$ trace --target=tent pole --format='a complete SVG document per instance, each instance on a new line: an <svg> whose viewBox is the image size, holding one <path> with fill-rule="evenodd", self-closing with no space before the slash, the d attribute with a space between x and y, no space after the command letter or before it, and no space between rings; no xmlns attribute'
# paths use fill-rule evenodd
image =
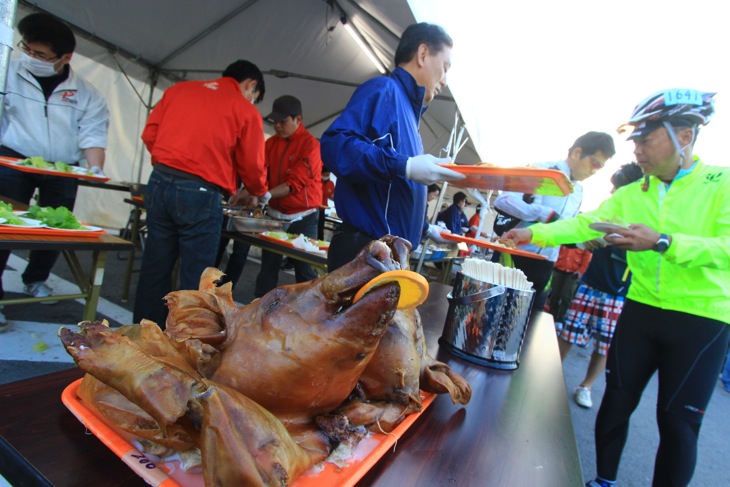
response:
<svg viewBox="0 0 730 487"><path fill-rule="evenodd" d="M6 88L7 76L10 58L13 47L13 28L17 5L17 0L0 0L0 86L2 98L0 101L0 119L2 119L4 107L4 97L6 93Z"/></svg>
<svg viewBox="0 0 730 487"><path fill-rule="evenodd" d="M157 84L159 76L159 72L150 70L150 91L148 100L146 104L146 110L145 123L149 116L152 109L152 102L155 88ZM141 183L141 179L143 170L144 160L144 153L147 147L143 146L140 153L139 164L136 179L136 183Z"/></svg>

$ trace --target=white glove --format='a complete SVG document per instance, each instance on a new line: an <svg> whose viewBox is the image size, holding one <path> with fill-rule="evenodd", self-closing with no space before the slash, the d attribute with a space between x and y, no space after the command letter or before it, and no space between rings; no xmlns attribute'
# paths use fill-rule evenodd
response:
<svg viewBox="0 0 730 487"><path fill-rule="evenodd" d="M98 166L89 166L88 171L97 177L106 177L106 176L102 168Z"/></svg>
<svg viewBox="0 0 730 487"><path fill-rule="evenodd" d="M441 236L441 232L450 233L450 231L437 225L429 224L428 231L428 237L433 241L440 244L450 244L451 242L445 239Z"/></svg>
<svg viewBox="0 0 730 487"><path fill-rule="evenodd" d="M271 198L271 193L267 191L263 196L259 197L259 204L260 206L264 206L267 205Z"/></svg>
<svg viewBox="0 0 730 487"><path fill-rule="evenodd" d="M438 158L429 154L425 154L411 157L407 160L406 169L406 178L426 185L441 181L452 181L464 179L465 175L437 165L449 163L449 158Z"/></svg>

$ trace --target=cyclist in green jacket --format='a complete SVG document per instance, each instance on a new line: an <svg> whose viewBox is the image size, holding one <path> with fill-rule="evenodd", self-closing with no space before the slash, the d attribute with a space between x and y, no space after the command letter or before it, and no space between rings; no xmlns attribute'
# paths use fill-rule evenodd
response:
<svg viewBox="0 0 730 487"><path fill-rule="evenodd" d="M708 124L714 112L713 93L673 89L655 93L638 104L628 123L618 130L632 129L629 137L635 144L634 154L645 175L643 179L619 189L595 211L586 212L572 219L510 231L504 235L517 243L532 243L543 246L582 242L601 236L591 225L606 232L605 240L627 251L627 258L633 277L609 352L606 373L606 389L596 421L597 478L586 485L595 487L615 485L620 458L628 433L629 420L650 377L658 370L659 384L657 418L660 440L654 471L653 486L683 486L689 483L695 468L699 430L726 352L730 335L730 299L726 296L730 285L730 168L705 165L692 151L700 126ZM619 224L612 228L606 228L606 221Z"/></svg>

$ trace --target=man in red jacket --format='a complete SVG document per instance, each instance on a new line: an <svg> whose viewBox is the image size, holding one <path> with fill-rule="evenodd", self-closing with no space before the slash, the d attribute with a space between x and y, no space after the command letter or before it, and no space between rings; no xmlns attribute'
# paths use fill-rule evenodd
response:
<svg viewBox="0 0 730 487"><path fill-rule="evenodd" d="M180 256L180 289L197 289L203 269L215 265L223 219L222 200L236 194L239 178L248 190L242 202L252 208L267 194L264 158L264 139L261 116L253 104L263 98L265 88L262 72L251 62L240 60L228 65L221 78L205 81L187 81L176 84L167 90L150 115L141 138L150 152L153 169L146 189L145 200L148 232L135 301L134 322L149 318L164 329L167 311L163 298L172 290L173 267Z"/></svg>
<svg viewBox="0 0 730 487"><path fill-rule="evenodd" d="M266 141L266 161L268 172L268 184L271 197L269 204L269 212L280 218L295 220L288 228L288 234L302 234L313 239L317 238L319 207L322 201L322 185L321 180L322 166L319 141L306 130L302 122L302 106L300 100L290 95L284 95L274 100L272 112L265 117L266 121L273 124L276 133ZM277 286L282 255L264 250L261 259L261 270L257 277L254 293L258 298ZM316 273L309 264L295 260L294 265L296 282L304 282L318 277Z"/></svg>

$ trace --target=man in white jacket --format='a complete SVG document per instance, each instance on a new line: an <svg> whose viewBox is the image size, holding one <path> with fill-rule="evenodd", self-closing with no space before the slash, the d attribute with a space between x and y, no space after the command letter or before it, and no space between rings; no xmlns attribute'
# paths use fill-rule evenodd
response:
<svg viewBox="0 0 730 487"><path fill-rule="evenodd" d="M538 163L533 166L548 169L556 169L566 174L574 185L574 192L566 196L554 196L528 195L520 193L504 192L494 202L495 209L500 212L495 223L495 231L501 235L501 231L497 231L500 219L505 214L520 219L515 228L525 228L537 222L548 223L559 219L570 218L578 214L583 196L583 187L578 183L598 172L615 153L614 141L608 133L591 131L579 137L570 148L565 160L549 163ZM520 256L513 256L514 265L525 273L535 290L535 298L532 309L542 309L546 298L544 291L551 277L554 264L557 260L560 247L540 248L535 245L521 245L519 249L545 256L547 260L541 260Z"/></svg>
<svg viewBox="0 0 730 487"><path fill-rule="evenodd" d="M76 76L69 64L75 48L74 34L68 26L50 15L37 13L26 16L17 25L22 39L17 46L21 57L9 63L4 109L0 129L0 156L21 158L39 156L50 162L61 161L75 166L84 158L91 173L103 175L109 116L106 102L93 86ZM11 168L0 167L0 194L23 203L29 203L34 193L38 189L38 205L73 209L78 186L75 178L47 176L23 172ZM55 251L30 251L29 264L22 275L25 293L37 297L52 296L52 290L45 283L59 254ZM0 271L4 271L10 251L0 251ZM0 332L7 325L0 307ZM5 295L0 282L0 300Z"/></svg>

